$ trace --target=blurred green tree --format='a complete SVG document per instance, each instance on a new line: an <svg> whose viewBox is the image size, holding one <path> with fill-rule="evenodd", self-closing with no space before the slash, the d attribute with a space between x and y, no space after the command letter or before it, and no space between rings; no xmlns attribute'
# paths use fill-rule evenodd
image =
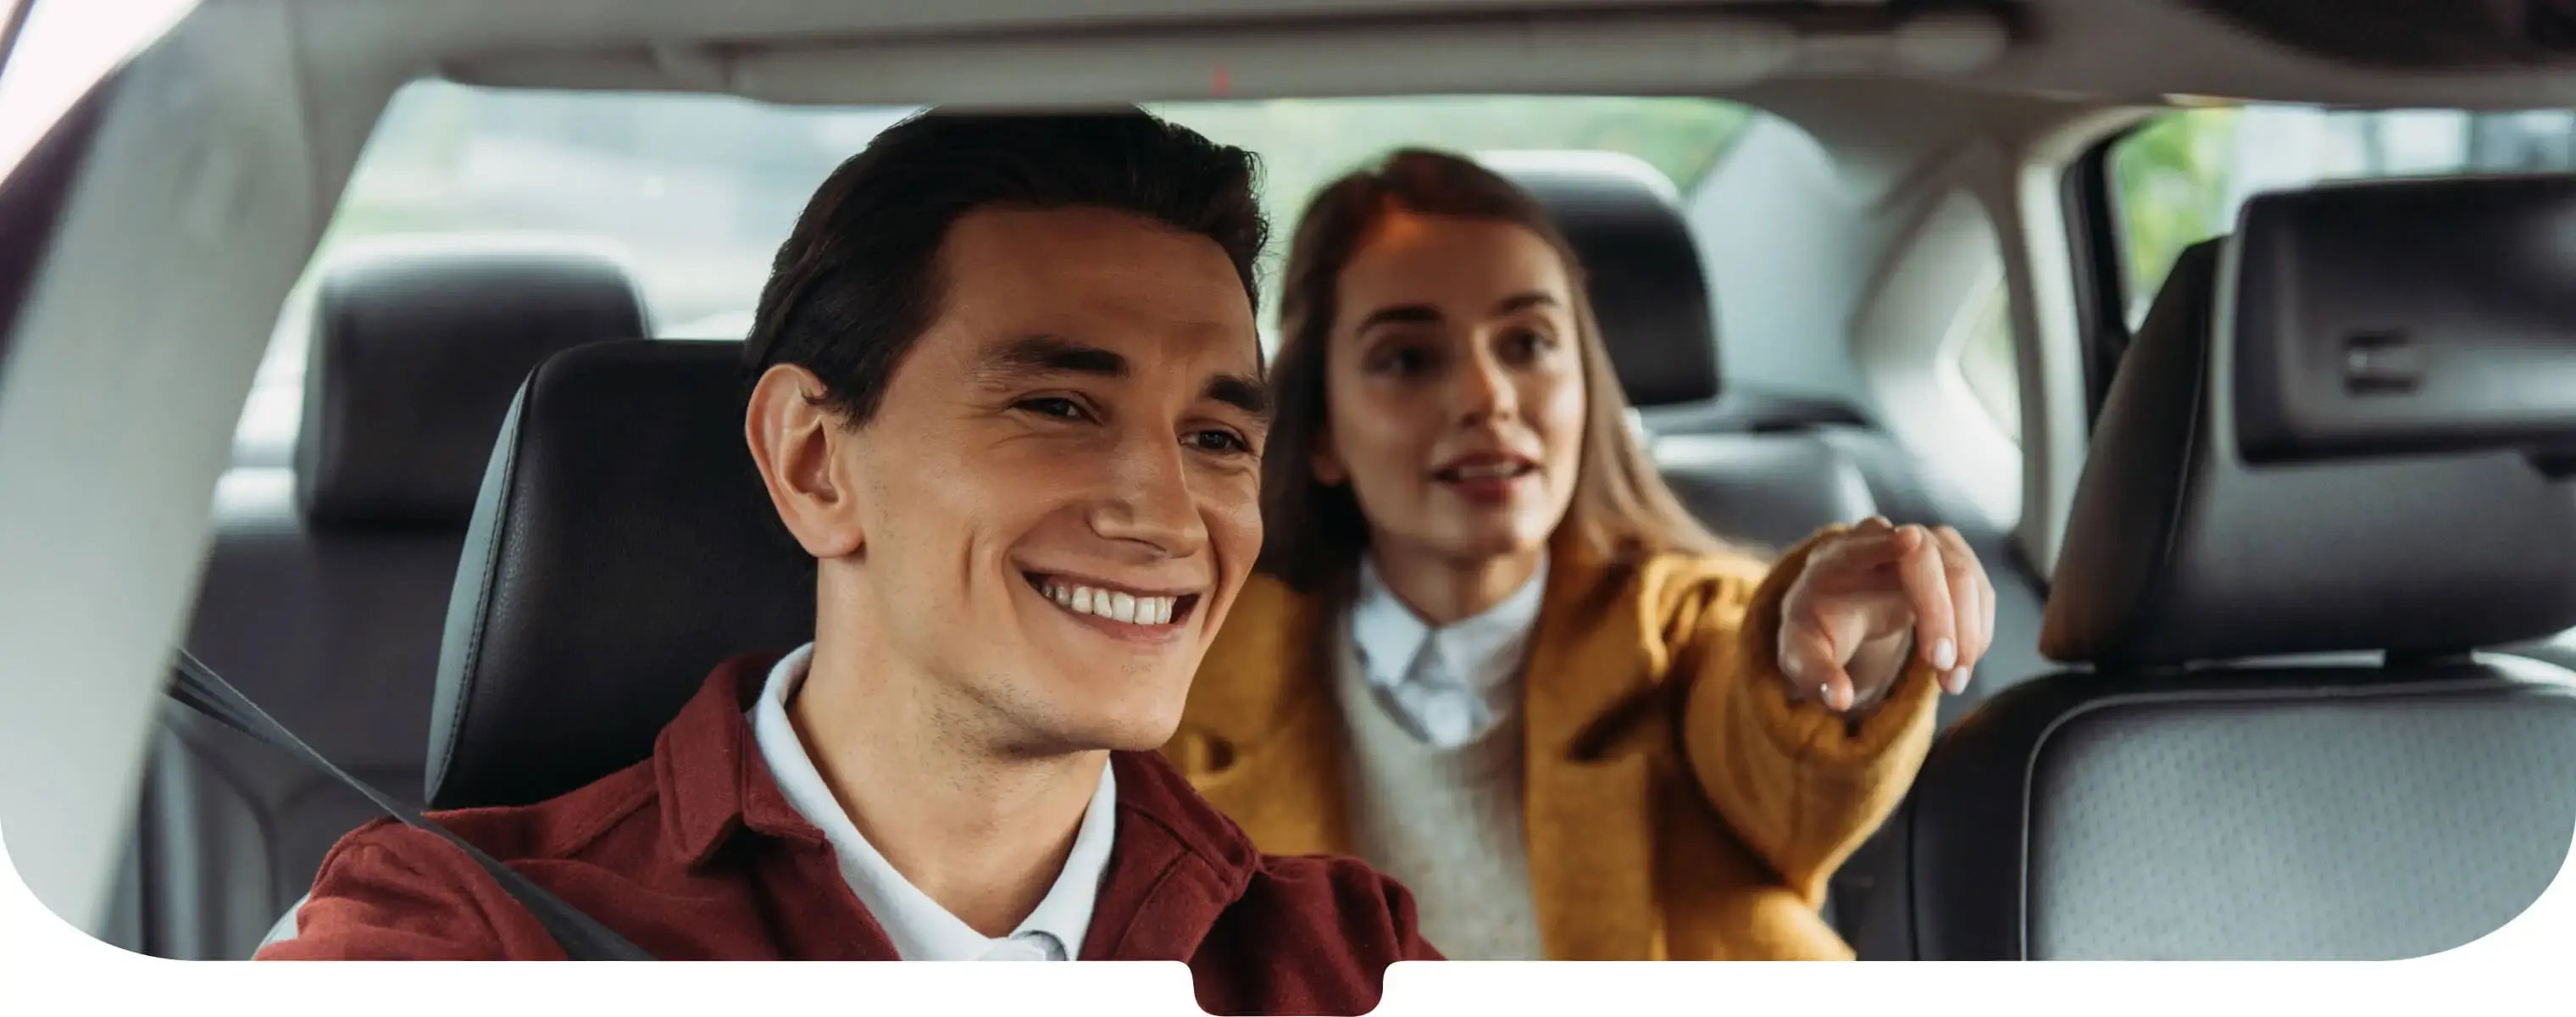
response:
<svg viewBox="0 0 2576 1017"><path fill-rule="evenodd" d="M2231 108L2202 108L2162 114L2114 145L2109 156L2116 215L2121 228L2127 287L2133 319L2163 281L2182 249L2224 231L2233 165L2229 157L2239 121L2238 111Z"/></svg>

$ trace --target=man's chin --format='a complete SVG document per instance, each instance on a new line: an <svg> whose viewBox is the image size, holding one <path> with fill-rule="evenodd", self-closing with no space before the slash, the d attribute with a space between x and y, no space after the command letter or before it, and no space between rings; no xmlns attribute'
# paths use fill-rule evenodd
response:
<svg viewBox="0 0 2576 1017"><path fill-rule="evenodd" d="M1170 705L1154 704L1133 709L1103 710L1096 703L1059 711L1028 726L1029 737L1023 739L1021 750L1041 755L1057 755L1093 751L1146 751L1158 749L1168 742L1177 729L1181 712L1177 701Z"/></svg>
<svg viewBox="0 0 2576 1017"><path fill-rule="evenodd" d="M1118 726L1114 727L1059 729L1023 739L1015 747L1015 754L1029 758L1062 757L1088 752L1154 751L1169 741L1173 728L1163 729L1158 733L1140 726Z"/></svg>
<svg viewBox="0 0 2576 1017"><path fill-rule="evenodd" d="M1099 723L1088 725L1085 734L1089 747L1114 751L1149 751L1158 749L1169 741L1177 729L1179 710L1167 712L1157 711L1152 716L1134 716L1105 719Z"/></svg>

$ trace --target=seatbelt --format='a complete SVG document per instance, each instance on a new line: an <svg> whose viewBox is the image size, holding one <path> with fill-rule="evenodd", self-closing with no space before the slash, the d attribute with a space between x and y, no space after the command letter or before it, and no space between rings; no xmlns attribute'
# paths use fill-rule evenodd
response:
<svg viewBox="0 0 2576 1017"><path fill-rule="evenodd" d="M347 773L281 725L186 650L179 649L174 666L170 697L222 724L296 758L365 796L387 815L457 846L494 878L503 890L532 913L571 960L654 960L652 956L611 929L495 859L414 808Z"/></svg>

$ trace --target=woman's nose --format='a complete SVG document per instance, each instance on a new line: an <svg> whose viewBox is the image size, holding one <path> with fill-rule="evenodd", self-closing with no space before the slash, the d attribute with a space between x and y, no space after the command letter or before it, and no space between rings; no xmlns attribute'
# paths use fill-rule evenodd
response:
<svg viewBox="0 0 2576 1017"><path fill-rule="evenodd" d="M1486 357L1477 357L1463 363L1456 379L1453 391L1458 416L1462 422L1473 423L1510 418L1517 412L1516 393L1501 365Z"/></svg>

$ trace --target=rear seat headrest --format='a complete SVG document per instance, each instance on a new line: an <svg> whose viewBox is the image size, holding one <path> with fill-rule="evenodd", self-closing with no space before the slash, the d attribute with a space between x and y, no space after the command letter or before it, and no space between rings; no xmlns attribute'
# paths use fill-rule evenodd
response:
<svg viewBox="0 0 2576 1017"><path fill-rule="evenodd" d="M455 527L464 525L510 394L531 369L548 355L588 341L645 336L647 315L626 271L610 258L583 250L521 243L441 241L366 251L332 266L318 288L296 469L299 506L315 526Z"/></svg>
<svg viewBox="0 0 2576 1017"><path fill-rule="evenodd" d="M1719 390L1719 371L1711 301L1700 257L1671 182L1658 171L1634 157L1604 152L1487 153L1478 160L1532 194L1555 221L1582 263L1606 347L1630 403L1642 408L1714 399Z"/></svg>
<svg viewBox="0 0 2576 1017"><path fill-rule="evenodd" d="M473 512L442 642L427 759L426 798L436 808L533 803L574 789L648 756L658 733L724 658L751 650L788 650L811 639L815 608L811 561L779 534L744 442L739 342L638 341L595 344L555 355L535 371L510 407Z"/></svg>
<svg viewBox="0 0 2576 1017"><path fill-rule="evenodd" d="M2539 637L2576 625L2576 485L2552 483L2519 452L2406 455L2251 466L2238 451L2231 328L2235 253L2224 238L2199 244L2182 254L2118 368L2078 486L2045 612L2040 649L2058 661L2151 666L2266 655L2380 650L2415 653L2457 651Z"/></svg>

